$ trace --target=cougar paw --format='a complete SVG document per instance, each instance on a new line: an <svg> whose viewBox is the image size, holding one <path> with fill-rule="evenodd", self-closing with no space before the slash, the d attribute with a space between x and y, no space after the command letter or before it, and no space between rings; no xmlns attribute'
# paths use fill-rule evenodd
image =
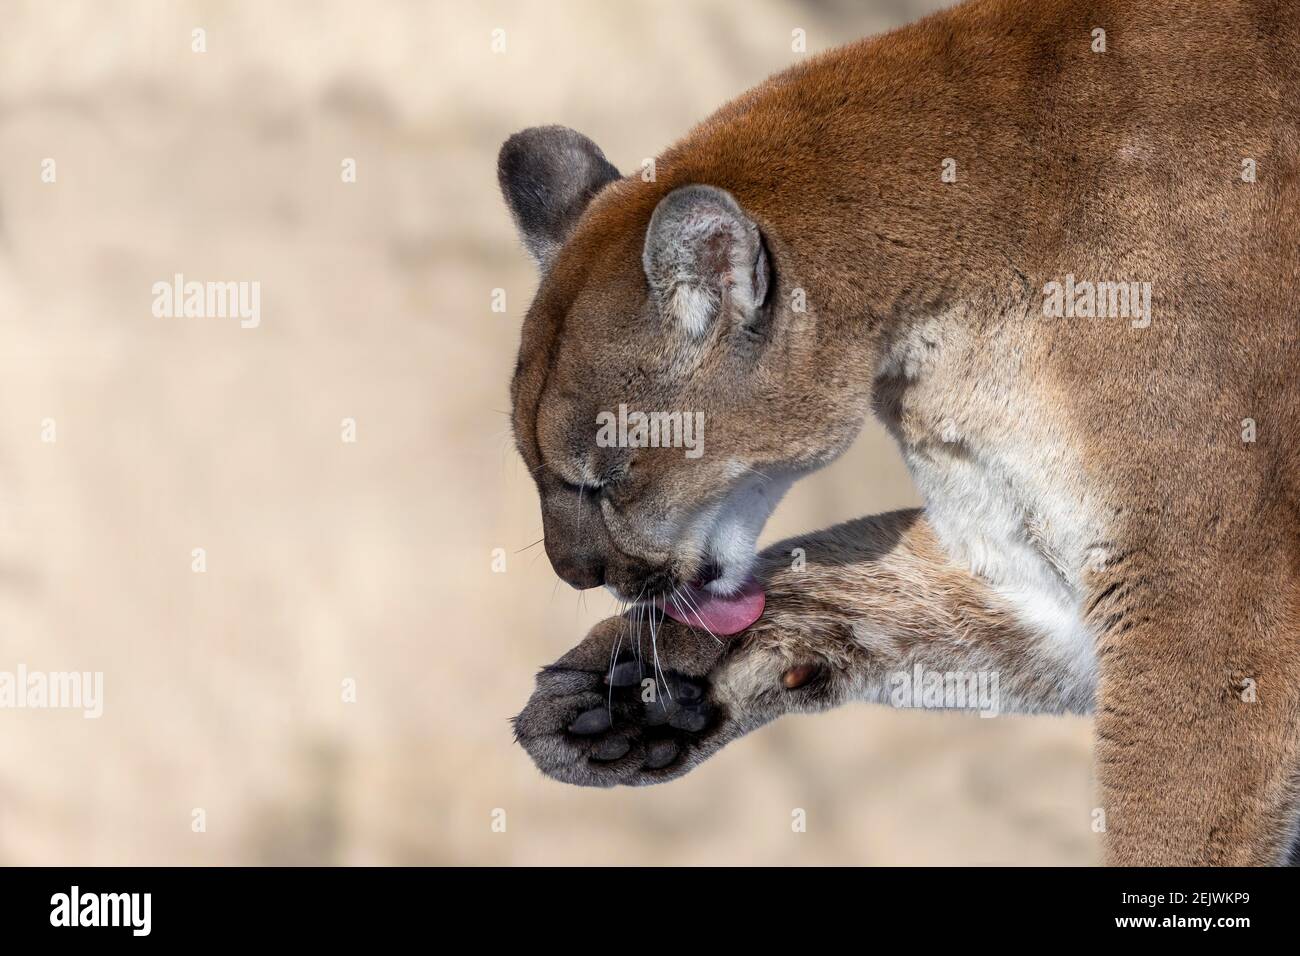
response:
<svg viewBox="0 0 1300 956"><path fill-rule="evenodd" d="M672 780L706 758L736 734L726 709L714 697L708 674L724 651L712 638L666 622L652 645L645 634L633 641L631 621L617 617L599 625L583 643L538 675L536 689L522 712L514 719L515 737L543 772L560 781L585 786L644 785Z"/></svg>

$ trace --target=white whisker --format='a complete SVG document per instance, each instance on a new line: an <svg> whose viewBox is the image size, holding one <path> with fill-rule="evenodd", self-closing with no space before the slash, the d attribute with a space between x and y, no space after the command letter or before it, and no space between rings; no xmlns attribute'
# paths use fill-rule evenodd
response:
<svg viewBox="0 0 1300 956"><path fill-rule="evenodd" d="M656 680L656 686L658 686L660 676L663 680L663 692L667 694L670 700L673 699L666 676L659 661L657 645L657 632L653 610L653 607L650 618L651 624L651 633L654 669L657 673ZM660 626L662 625L663 615L662 609L660 609Z"/></svg>
<svg viewBox="0 0 1300 956"><path fill-rule="evenodd" d="M724 643L719 639L704 622L700 609L689 593L689 589L684 589L681 594L681 599L687 603L699 624L720 647Z"/></svg>

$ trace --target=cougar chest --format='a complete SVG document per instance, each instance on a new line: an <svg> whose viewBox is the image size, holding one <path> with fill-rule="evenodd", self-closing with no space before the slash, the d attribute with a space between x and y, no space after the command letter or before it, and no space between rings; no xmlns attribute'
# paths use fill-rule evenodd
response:
<svg viewBox="0 0 1300 956"><path fill-rule="evenodd" d="M1006 600L1019 621L1084 680L1095 681L1094 641L1082 619L1083 576L1090 543L1099 540L1068 432L1060 416L1043 401L1014 355L1001 353L996 344L947 333L940 326L923 327L887 352L876 381L876 411L899 443L905 461L926 506L926 515L952 561L984 580Z"/></svg>

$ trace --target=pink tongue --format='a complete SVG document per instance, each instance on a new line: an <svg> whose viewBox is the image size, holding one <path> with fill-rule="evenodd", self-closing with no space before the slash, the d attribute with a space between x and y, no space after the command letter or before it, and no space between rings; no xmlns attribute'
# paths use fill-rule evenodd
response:
<svg viewBox="0 0 1300 956"><path fill-rule="evenodd" d="M660 602L666 614L674 620L692 627L706 630L717 636L730 636L746 629L759 619L765 607L765 596L761 584L751 577L737 594L720 596L692 585L685 589L690 600L683 600L680 596L676 601Z"/></svg>

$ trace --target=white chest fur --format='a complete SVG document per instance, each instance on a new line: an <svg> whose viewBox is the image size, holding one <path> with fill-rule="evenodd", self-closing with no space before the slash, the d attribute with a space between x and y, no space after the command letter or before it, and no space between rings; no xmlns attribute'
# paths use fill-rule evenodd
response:
<svg viewBox="0 0 1300 956"><path fill-rule="evenodd" d="M1066 495L1025 486L1005 463L982 461L965 449L904 450L916 484L927 504L927 517L952 560L988 582L1013 608L1022 626L1039 637L1043 653L1063 663L1090 692L1096 681L1095 639L1082 620L1080 580L1090 533Z"/></svg>
<svg viewBox="0 0 1300 956"><path fill-rule="evenodd" d="M1040 652L1063 664L1077 682L1076 693L1090 698L1095 688L1097 668L1094 636L1085 624L1082 612L1086 563L1098 559L1091 547L1103 537L1078 469L1067 430L1053 423L1050 409L1013 381L1025 380L989 342L969 343L936 323L899 342L881 370L881 380L893 392L883 416L899 441L911 474L926 504L927 517L952 561L988 582L1004 598L1023 627L1039 638Z"/></svg>

